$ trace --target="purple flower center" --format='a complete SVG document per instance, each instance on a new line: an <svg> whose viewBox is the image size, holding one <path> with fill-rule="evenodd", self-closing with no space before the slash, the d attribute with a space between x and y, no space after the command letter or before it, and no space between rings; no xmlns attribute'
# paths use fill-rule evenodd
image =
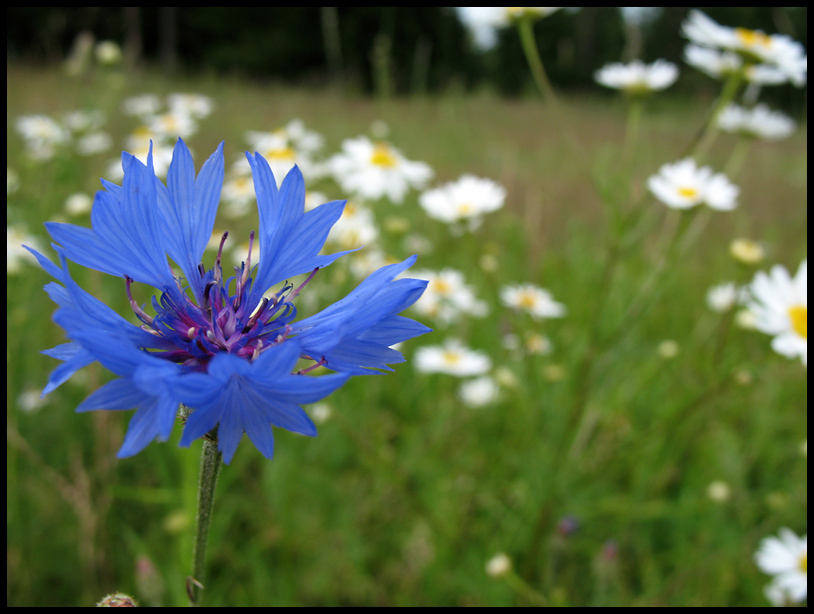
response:
<svg viewBox="0 0 814 614"><path fill-rule="evenodd" d="M247 260L234 268L236 276L224 279L222 268L222 251L229 232L223 234L213 269L207 271L202 264L197 265L203 284L203 299L200 305L193 301L177 278L177 288L165 287L159 301L154 295L151 302L157 315L150 317L131 296L132 278L125 276L128 297L133 311L143 324L141 328L158 338L151 354L183 365L195 371L206 371L208 362L217 354L225 352L253 360L265 349L283 342L290 331L289 324L297 314L292 301L313 277L318 269L314 269L305 281L296 289L288 282L271 298L264 297L256 304L247 303L251 287L251 255L255 234L251 231Z"/></svg>

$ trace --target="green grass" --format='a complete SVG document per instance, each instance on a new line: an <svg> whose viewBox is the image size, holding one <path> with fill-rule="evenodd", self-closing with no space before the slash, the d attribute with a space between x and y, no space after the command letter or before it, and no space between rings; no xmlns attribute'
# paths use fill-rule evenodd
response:
<svg viewBox="0 0 814 614"><path fill-rule="evenodd" d="M609 222L595 179L606 182L618 172L627 108L614 98L563 100L582 147L577 154L568 148L552 115L536 100L505 101L483 96L374 101L315 91L208 78L97 74L73 81L56 71L11 65L7 73L8 164L20 175L20 189L9 197L8 221L22 222L47 245L42 222L66 216L61 208L69 193L96 191L111 154L84 158L65 155L40 165L26 161L13 123L18 115L101 107L118 148L135 124L117 111L121 98L140 93L197 92L213 96L219 108L189 141L198 165L225 138L227 166L243 151L242 131L277 128L296 116L325 136L327 153L337 152L342 139L366 133L374 119L388 122L391 140L409 159L427 161L436 170L436 184L469 172L499 181L508 189L507 209L491 215L475 235L452 240L445 227L422 214L414 193L400 209L378 202L376 217L401 216L434 247L418 261L421 268L459 267L491 308L488 317L444 327L405 345L408 362L389 375L354 379L328 400L334 412L314 440L276 430L276 457L268 462L244 439L232 463L221 472L210 539L206 605L534 605L538 597L486 576L485 563L499 551L511 555L519 575L551 604L574 606L762 606L766 578L752 562L758 542L784 525L806 534L807 470L799 445L806 437L806 371L800 364L772 353L768 335L729 327L704 306L709 286L728 280L749 281L754 272L734 263L727 250L731 239L744 236L764 242L768 253L763 269L779 262L794 271L807 251L807 126L784 142L755 144L735 181L741 188L740 208L732 213L716 213L692 247L668 263L642 313L625 321L624 314L656 263L665 208L644 198L650 230L623 255L607 292L602 292ZM65 340L50 318L55 308L41 289L48 276L26 264L22 274L8 277L7 601L9 605L88 605L115 589L133 594L146 605L185 605L184 579L190 571L200 441L190 449L177 447L180 427L170 443L154 443L134 458L116 460L130 412L73 413L82 399L111 377L95 364L50 395L42 409L26 413L17 406L21 392L43 387L56 361L38 353ZM417 374L410 360L415 349L453 336L487 353L518 380L493 406L473 410L460 402L455 377ZM646 110L623 209L640 200L645 179L664 163L678 160L701 125L711 100L674 100L656 98ZM500 308L497 289L505 283L526 281L544 286L570 310L567 318L536 323ZM130 313L122 281L71 267L79 283L124 315ZM550 356L517 355L501 346L505 332L543 331L555 345ZM314 287L334 285L337 296L352 287L336 264L313 282ZM735 140L720 136L707 161L717 169L725 167ZM706 487L718 479L730 484L732 497L722 504L709 500ZM394 258L408 255L400 235L383 233L383 245ZM565 538L555 531L560 517L578 516L581 530ZM656 351L666 338L678 341L680 353L669 361ZM490 273L477 266L482 253L495 255L499 269ZM254 222L241 220L232 231L246 236ZM619 547L612 558L602 555L608 539ZM620 336L602 343L621 323Z"/></svg>

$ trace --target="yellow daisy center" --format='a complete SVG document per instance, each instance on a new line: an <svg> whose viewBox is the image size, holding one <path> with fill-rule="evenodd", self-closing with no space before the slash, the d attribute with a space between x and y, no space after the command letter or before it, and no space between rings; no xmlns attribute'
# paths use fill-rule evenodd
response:
<svg viewBox="0 0 814 614"><path fill-rule="evenodd" d="M528 309L532 309L537 303L537 297L533 293L527 292L522 292L517 296L517 301L518 305L524 308Z"/></svg>
<svg viewBox="0 0 814 614"><path fill-rule="evenodd" d="M454 365L460 362L461 358L460 353L452 350L444 350L443 355L444 361L449 365Z"/></svg>
<svg viewBox="0 0 814 614"><path fill-rule="evenodd" d="M796 333L805 339L807 339L807 306L795 305L789 308L788 313L792 326Z"/></svg>
<svg viewBox="0 0 814 614"><path fill-rule="evenodd" d="M374 150L371 156L370 161L373 165L389 168L395 167L398 163L397 159L390 148L385 144L380 144L374 145Z"/></svg>
<svg viewBox="0 0 814 614"><path fill-rule="evenodd" d="M442 279L434 279L429 284L431 288L436 294L445 295L450 295L452 292L452 286L446 281Z"/></svg>
<svg viewBox="0 0 814 614"><path fill-rule="evenodd" d="M807 550L800 558L799 565L800 569L803 573L807 574Z"/></svg>
<svg viewBox="0 0 814 614"><path fill-rule="evenodd" d="M295 151L290 147L283 147L268 150L265 152L265 156L268 160L268 158L280 160L287 160L295 158Z"/></svg>
<svg viewBox="0 0 814 614"><path fill-rule="evenodd" d="M746 47L753 47L758 45L769 48L771 44L771 37L761 32L740 28L736 28L735 33L739 41Z"/></svg>
<svg viewBox="0 0 814 614"><path fill-rule="evenodd" d="M679 187L677 190L678 194L684 198L693 199L698 197L699 193L697 189L692 187Z"/></svg>
<svg viewBox="0 0 814 614"><path fill-rule="evenodd" d="M459 215L464 216L471 214L474 210L474 206L467 202L457 204L457 211Z"/></svg>

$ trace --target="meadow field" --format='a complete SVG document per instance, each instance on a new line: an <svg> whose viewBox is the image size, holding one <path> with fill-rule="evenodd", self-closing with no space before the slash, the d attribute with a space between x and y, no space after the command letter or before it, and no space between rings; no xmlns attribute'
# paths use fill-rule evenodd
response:
<svg viewBox="0 0 814 614"><path fill-rule="evenodd" d="M802 362L773 352L770 336L753 328L741 303L711 309L707 292L721 283L749 284L757 273L781 264L793 275L807 255L807 126L804 119L786 140L747 142L721 132L703 159L741 189L734 211L669 209L647 190L647 178L688 154L714 103L714 95L689 99L661 92L644 103L636 134L631 134L628 104L621 96L563 95L558 110L534 97L507 101L486 93L379 99L210 76L168 76L100 69L72 78L59 68L7 65L7 118L9 269L7 281L7 605L19 606L90 605L107 593L123 590L147 606L186 604L201 441L179 448L180 424L169 441L154 443L135 456L117 460L131 412L74 412L83 399L113 377L96 362L39 401L56 360L39 352L65 342L43 286L52 279L16 247L22 241L57 261L42 223L60 220L90 227L90 211L69 196L94 194L118 157L140 124L122 103L149 94L164 104L173 93L200 94L213 103L185 136L198 169L223 140L227 173L248 147L246 131L305 130L323 137L310 158L315 168L343 149L343 140L364 136L393 145L409 160L425 162L435 173L422 190L410 188L400 205L385 198L353 199L330 175L304 171L307 190L320 193L320 202L346 198L372 215L363 247L319 272L303 293L299 311L306 316L345 295L361 281L369 253L391 263L419 254L411 274L456 270L465 283L455 293L469 297L468 310L449 295L438 309L411 307L404 314L434 329L400 346L407 360L389 373L354 378L328 398L305 408L319 428L315 440L277 428L275 456L265 459L245 437L220 475L209 542L205 605L496 606L765 606L768 577L754 562L760 541L784 528L807 534L807 371ZM473 230L432 219L419 204L421 193L467 174L490 179L506 189L505 203ZM92 111L110 146L76 152L84 128L69 130L49 155L27 149L17 118L42 113L62 123L71 111ZM462 376L420 369L419 351L455 340L486 362ZM70 264L78 284L135 324L123 279ZM522 283L544 288L565 313L541 318L506 304L504 289ZM243 245L258 224L253 202L220 210L214 226ZM752 264L732 256L731 244L739 238L755 241L764 253ZM153 289L135 284L136 299L149 305ZM211 267L218 244L203 257Z"/></svg>

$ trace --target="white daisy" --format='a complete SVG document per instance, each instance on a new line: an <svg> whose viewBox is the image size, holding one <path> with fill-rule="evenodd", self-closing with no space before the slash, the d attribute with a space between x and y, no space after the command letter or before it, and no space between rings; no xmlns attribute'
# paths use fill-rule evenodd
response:
<svg viewBox="0 0 814 614"><path fill-rule="evenodd" d="M773 267L768 275L761 271L757 273L750 287L752 298L748 306L755 317L755 327L762 332L773 335L772 348L778 353L791 358L799 356L804 364L807 364L807 260L803 260L793 279L784 267L777 265Z"/></svg>
<svg viewBox="0 0 814 614"><path fill-rule="evenodd" d="M16 125L17 130L24 139L26 151L29 157L35 160L43 161L51 159L56 153L58 147L66 144L70 139L70 132L54 119L46 115L30 115L17 118Z"/></svg>
<svg viewBox="0 0 814 614"><path fill-rule="evenodd" d="M529 312L535 319L563 317L566 313L565 306L555 301L549 291L530 284L504 286L500 291L500 297L503 304L507 307Z"/></svg>
<svg viewBox="0 0 814 614"><path fill-rule="evenodd" d="M279 186L290 170L296 164L306 178L316 179L319 172L318 167L313 160L313 155L323 146L323 137L317 133L307 130L301 120L293 119L286 126L272 131L249 131L245 133L245 139L249 143L251 150L260 153L267 160Z"/></svg>
<svg viewBox="0 0 814 614"><path fill-rule="evenodd" d="M458 391L458 395L465 405L474 408L486 406L496 401L499 393L499 388L495 382L491 377L485 376L462 383Z"/></svg>
<svg viewBox="0 0 814 614"><path fill-rule="evenodd" d="M807 60L804 47L799 43L784 35L778 34L769 35L759 31L722 26L698 10L692 10L682 26L682 33L695 44L737 53L749 64L767 64L778 69L794 84L799 87L805 84L807 72Z"/></svg>
<svg viewBox="0 0 814 614"><path fill-rule="evenodd" d="M369 209L348 200L339 219L330 230L326 243L341 251L350 250L365 246L370 246L378 239L379 233L373 212Z"/></svg>
<svg viewBox="0 0 814 614"><path fill-rule="evenodd" d="M755 560L760 569L766 573L774 576L772 583L767 588L767 597L777 605L776 601L798 603L805 601L807 597L807 536L799 537L793 532L787 528L780 528L779 533L779 538L769 537L763 539L755 555Z"/></svg>
<svg viewBox="0 0 814 614"><path fill-rule="evenodd" d="M333 156L327 164L338 184L347 192L363 199L375 200L384 197L397 205L401 205L407 192L411 188L422 189L433 175L433 171L426 163L407 160L398 150L388 143L380 142L375 143L363 136L353 139L346 139L342 144L342 152Z"/></svg>
<svg viewBox="0 0 814 614"><path fill-rule="evenodd" d="M736 199L740 191L721 173L715 174L710 167L698 167L693 159L689 158L672 164L665 164L659 169L659 173L648 178L648 188L658 199L669 207L677 209L688 209L703 203L716 210L732 210L737 206Z"/></svg>
<svg viewBox="0 0 814 614"><path fill-rule="evenodd" d="M647 65L637 60L628 64L616 63L608 64L595 73L595 78L598 83L607 87L624 90L628 95L642 95L667 88L677 80L678 70L675 64L662 60L657 60L654 64Z"/></svg>
<svg viewBox="0 0 814 614"><path fill-rule="evenodd" d="M443 373L460 377L476 376L486 373L491 367L491 360L485 353L469 349L462 345L458 340L450 339L441 346L434 346L422 347L417 350L414 363L418 372L431 373Z"/></svg>
<svg viewBox="0 0 814 614"><path fill-rule="evenodd" d="M12 225L7 225L7 275L17 274L21 272L23 263L36 265L36 258L27 250L22 246L25 245L39 251L43 250L42 244L40 239L32 235L28 234L26 226L22 224L14 224Z"/></svg>
<svg viewBox="0 0 814 614"><path fill-rule="evenodd" d="M412 272L410 276L428 280L427 288L414 306L415 311L421 315L435 319L443 323L450 323L456 321L463 315L470 315L476 317L482 317L488 314L488 308L486 304L476 298L473 287L466 284L462 272L448 268L437 272L428 270L416 271Z"/></svg>
<svg viewBox="0 0 814 614"><path fill-rule="evenodd" d="M734 282L727 282L711 287L708 291L706 297L707 306L714 311L721 313L728 311L734 307L739 301L743 294L738 288Z"/></svg>
<svg viewBox="0 0 814 614"><path fill-rule="evenodd" d="M464 175L456 181L423 193L419 201L422 207L430 217L448 223L453 223L466 220L469 230L475 230L480 224L483 215L501 208L505 202L506 192L502 186L488 179L476 177L472 175Z"/></svg>
<svg viewBox="0 0 814 614"><path fill-rule="evenodd" d="M213 99L207 96L199 94L187 94L175 93L169 95L167 99L170 111L176 114L183 115L196 119L202 119L208 116L214 111L215 105Z"/></svg>
<svg viewBox="0 0 814 614"><path fill-rule="evenodd" d="M121 107L124 114L130 116L135 116L143 118L157 114L163 104L157 96L150 94L144 94L127 98L123 101Z"/></svg>
<svg viewBox="0 0 814 614"><path fill-rule="evenodd" d="M795 122L783 113L770 110L766 104L759 104L750 109L730 104L719 114L718 123L721 129L727 132L736 133L747 137L774 140L785 138L792 134L795 128Z"/></svg>

